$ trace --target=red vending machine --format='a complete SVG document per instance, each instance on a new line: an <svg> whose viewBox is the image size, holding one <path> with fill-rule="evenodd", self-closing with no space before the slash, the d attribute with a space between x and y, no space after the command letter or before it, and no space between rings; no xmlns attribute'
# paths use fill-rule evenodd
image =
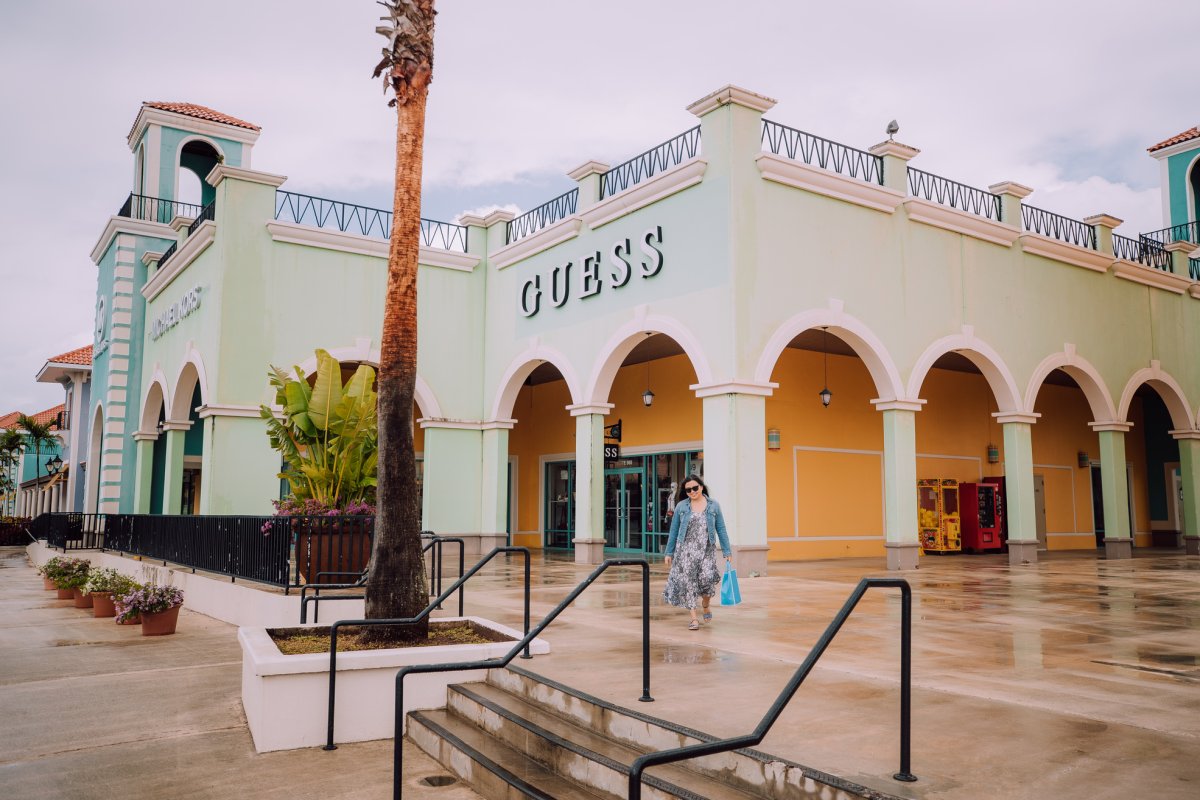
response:
<svg viewBox="0 0 1200 800"><path fill-rule="evenodd" d="M991 483L964 483L959 485L961 516L961 535L962 549L967 552L977 552L1000 551L1004 545L1001 533L1003 514L998 486Z"/></svg>
<svg viewBox="0 0 1200 800"><path fill-rule="evenodd" d="M998 495L998 505L1000 516L1000 532L1001 540L1006 550L1009 535L1007 518L1006 479L1004 476L995 476L982 478L979 482L996 486Z"/></svg>

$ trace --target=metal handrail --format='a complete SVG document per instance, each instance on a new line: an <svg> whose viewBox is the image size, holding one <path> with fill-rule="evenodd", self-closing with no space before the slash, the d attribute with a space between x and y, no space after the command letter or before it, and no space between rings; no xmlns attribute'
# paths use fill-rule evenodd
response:
<svg viewBox="0 0 1200 800"><path fill-rule="evenodd" d="M506 227L506 245L515 242L575 213L578 205L578 187L554 198L507 222Z"/></svg>
<svg viewBox="0 0 1200 800"><path fill-rule="evenodd" d="M143 195L131 192L126 199L116 215L122 217L166 224L177 216L194 217L202 210L201 206L194 204Z"/></svg>
<svg viewBox="0 0 1200 800"><path fill-rule="evenodd" d="M600 182L600 200L619 193L673 166L681 163L687 158L694 158L700 150L701 142L701 127L698 125L616 166L602 174Z"/></svg>
<svg viewBox="0 0 1200 800"><path fill-rule="evenodd" d="M1097 239L1095 227L1084 222L1022 203L1021 209L1023 226L1025 230L1046 236L1093 250L1097 250Z"/></svg>
<svg viewBox="0 0 1200 800"><path fill-rule="evenodd" d="M215 221L215 209L216 201L215 199L203 208L193 221L187 228L187 235L190 237L204 221Z"/></svg>
<svg viewBox="0 0 1200 800"><path fill-rule="evenodd" d="M158 259L158 268L161 268L170 258L174 254L178 248L179 242L175 240L168 248Z"/></svg>
<svg viewBox="0 0 1200 800"><path fill-rule="evenodd" d="M864 578L858 585L752 733L740 736L641 755L630 767L628 800L641 800L642 773L648 767L727 752L758 745L763 739L865 593L870 588L900 588L902 595L900 771L893 776L897 781L912 782L918 780L910 771L911 635L911 588L906 580L887 578Z"/></svg>
<svg viewBox="0 0 1200 800"><path fill-rule="evenodd" d="M543 619L534 630L527 630L523 639L516 643L508 653L502 657L467 662L403 666L396 674L395 685L395 716L393 794L394 800L402 798L403 752L403 682L406 675L465 671L506 667L523 648L528 658L529 644L607 569L616 566L640 566L642 570L642 619L643 693L638 701L653 702L654 698L650 694L649 645L649 585L649 562L645 559L610 559L603 562L552 610Z"/></svg>
<svg viewBox="0 0 1200 800"><path fill-rule="evenodd" d="M909 166L907 170L909 189L912 196L982 216L998 222L1002 221L1000 197L998 195Z"/></svg>
<svg viewBox="0 0 1200 800"><path fill-rule="evenodd" d="M1139 238L1149 240L1159 245L1163 245L1178 241L1185 241L1200 244L1200 221L1193 220L1189 222L1178 224L1154 231L1139 234Z"/></svg>
<svg viewBox="0 0 1200 800"><path fill-rule="evenodd" d="M525 641L529 639L530 609L530 548L508 546L495 548L446 590L438 595L428 606L413 618L363 620L339 620L330 627L330 658L327 729L327 740L324 750L337 750L334 741L334 718L336 691L337 632L340 627L396 626L415 624L423 620L446 599L461 587L485 565L500 553L520 553L524 555L524 619ZM523 658L532 658L526 642Z"/></svg>
<svg viewBox="0 0 1200 800"><path fill-rule="evenodd" d="M1171 254L1161 246L1151 240L1143 239L1137 240L1114 233L1111 237L1115 256L1120 259L1137 263L1163 271L1172 272Z"/></svg>
<svg viewBox="0 0 1200 800"><path fill-rule="evenodd" d="M276 189L275 219L321 228L335 228L340 231L370 237L388 239L391 233L392 211L379 209ZM420 234L422 246L467 253L467 230L465 226L424 218L420 218Z"/></svg>
<svg viewBox="0 0 1200 800"><path fill-rule="evenodd" d="M1200 281L1200 258L1189 258L1189 277L1194 281Z"/></svg>
<svg viewBox="0 0 1200 800"><path fill-rule="evenodd" d="M883 184L883 168L882 157L803 131L764 119L762 123L761 142L766 143L770 152L809 164L815 163L819 167L870 183Z"/></svg>

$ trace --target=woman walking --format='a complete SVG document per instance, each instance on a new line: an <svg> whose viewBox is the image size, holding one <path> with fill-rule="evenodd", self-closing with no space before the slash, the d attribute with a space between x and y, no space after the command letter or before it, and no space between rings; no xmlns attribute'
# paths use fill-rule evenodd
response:
<svg viewBox="0 0 1200 800"><path fill-rule="evenodd" d="M708 496L707 487L699 476L693 474L684 479L671 522L670 533L665 553L665 561L669 570L664 596L668 604L688 609L690 616L689 630L698 630L700 626L696 607L701 606L704 622L711 622L710 601L720 584L721 578L716 565L715 546L719 542L723 555L727 562L732 558L725 524L719 504Z"/></svg>

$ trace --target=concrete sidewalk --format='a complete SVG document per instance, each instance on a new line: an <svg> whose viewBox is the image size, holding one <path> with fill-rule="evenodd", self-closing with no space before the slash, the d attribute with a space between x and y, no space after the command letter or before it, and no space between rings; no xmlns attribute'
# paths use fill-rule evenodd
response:
<svg viewBox="0 0 1200 800"><path fill-rule="evenodd" d="M900 785L889 777L898 769L898 593L888 590L870 592L759 749L893 794L917 798L1194 798L1200 789L1200 559L1156 553L1125 561L1102 561L1091 552L1050 556L1032 567L1009 569L1004 556L924 558L920 570L905 574L914 587L913 769L920 782ZM185 611L176 636L152 640L51 599L19 550L9 550L0 565L0 699L6 723L0 728L0 798L383 798L390 793L391 741L260 755L254 753L239 704L240 656L233 627ZM665 570L656 564L652 589L652 705L640 704L640 583L634 570L610 570L545 632L554 652L520 665L610 701L721 736L750 732L861 577L885 574L876 560L772 564L771 578L742 579L743 605L716 609L714 624L690 633L685 613L660 603ZM515 560L471 580L465 610L519 628L521 621L520 569ZM560 558L535 556L533 606L535 623L591 570ZM475 796L460 785L436 789L418 785L419 778L445 773L409 745L406 752L406 796L453 800Z"/></svg>

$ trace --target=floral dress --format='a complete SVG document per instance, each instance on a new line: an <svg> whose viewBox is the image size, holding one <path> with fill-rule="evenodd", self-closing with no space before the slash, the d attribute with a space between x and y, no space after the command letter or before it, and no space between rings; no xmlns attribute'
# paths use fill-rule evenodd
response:
<svg viewBox="0 0 1200 800"><path fill-rule="evenodd" d="M717 568L715 553L715 545L709 542L706 511L692 512L681 541L676 547L663 596L668 604L689 609L701 606L701 595L713 596L720 584L721 578Z"/></svg>

